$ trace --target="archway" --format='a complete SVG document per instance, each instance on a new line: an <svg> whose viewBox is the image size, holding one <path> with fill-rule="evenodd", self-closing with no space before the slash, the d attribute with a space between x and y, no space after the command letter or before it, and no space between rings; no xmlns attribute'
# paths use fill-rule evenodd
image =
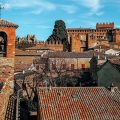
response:
<svg viewBox="0 0 120 120"><path fill-rule="evenodd" d="M0 57L6 57L7 49L7 34L4 32L0 32Z"/></svg>

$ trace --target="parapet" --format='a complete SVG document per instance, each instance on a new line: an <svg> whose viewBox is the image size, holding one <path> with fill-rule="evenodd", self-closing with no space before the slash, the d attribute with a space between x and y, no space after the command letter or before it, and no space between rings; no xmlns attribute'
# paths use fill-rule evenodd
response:
<svg viewBox="0 0 120 120"><path fill-rule="evenodd" d="M60 45L64 44L61 42L63 41L46 41L47 44Z"/></svg>
<svg viewBox="0 0 120 120"><path fill-rule="evenodd" d="M97 23L96 25L96 29L114 29L114 22L108 23L109 22L103 23L105 22L101 23Z"/></svg>

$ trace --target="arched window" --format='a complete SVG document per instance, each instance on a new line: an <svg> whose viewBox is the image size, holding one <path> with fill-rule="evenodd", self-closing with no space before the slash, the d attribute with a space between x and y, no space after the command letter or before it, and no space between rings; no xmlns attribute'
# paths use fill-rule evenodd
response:
<svg viewBox="0 0 120 120"><path fill-rule="evenodd" d="M0 57L6 57L7 47L7 36L5 32L0 32Z"/></svg>

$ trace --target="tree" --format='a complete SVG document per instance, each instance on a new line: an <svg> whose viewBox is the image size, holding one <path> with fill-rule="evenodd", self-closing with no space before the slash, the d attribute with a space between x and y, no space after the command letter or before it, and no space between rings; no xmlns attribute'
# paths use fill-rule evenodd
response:
<svg viewBox="0 0 120 120"><path fill-rule="evenodd" d="M93 56L91 60L90 61L90 70L91 76L93 80L93 82L97 83L97 69L98 71L97 67L98 61L96 56Z"/></svg>
<svg viewBox="0 0 120 120"><path fill-rule="evenodd" d="M48 41L53 41L51 42L55 41L54 42L58 41L63 43L63 49L64 51L68 51L69 49L68 37L66 29L65 22L62 20L59 20L55 21L55 23L54 28L52 34L52 36L51 34L47 40Z"/></svg>

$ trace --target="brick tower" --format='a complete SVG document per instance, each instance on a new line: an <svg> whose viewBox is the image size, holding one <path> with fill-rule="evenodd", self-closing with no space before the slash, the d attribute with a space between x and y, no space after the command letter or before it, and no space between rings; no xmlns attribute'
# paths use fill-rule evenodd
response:
<svg viewBox="0 0 120 120"><path fill-rule="evenodd" d="M15 24L2 19L0 19L0 87L1 85L0 90L0 120L3 120L4 119L6 110L8 103L9 96L13 93L14 81L14 63L15 47L16 30L18 27L19 26Z"/></svg>

